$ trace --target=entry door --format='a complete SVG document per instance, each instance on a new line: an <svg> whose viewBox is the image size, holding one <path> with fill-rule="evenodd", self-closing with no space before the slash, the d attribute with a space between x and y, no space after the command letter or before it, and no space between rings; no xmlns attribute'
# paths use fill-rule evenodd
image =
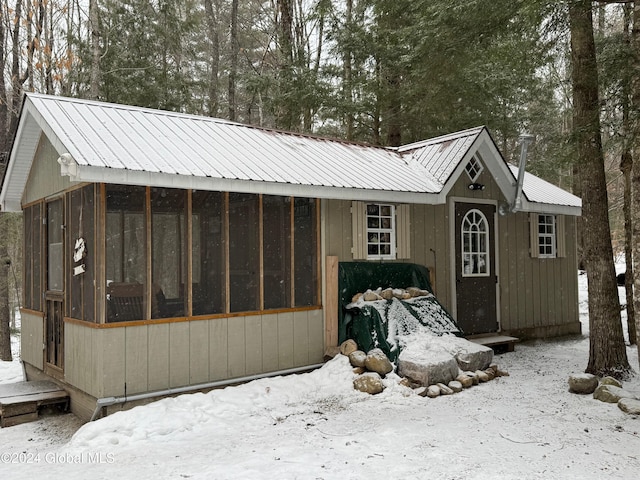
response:
<svg viewBox="0 0 640 480"><path fill-rule="evenodd" d="M494 227L495 205L486 204L455 203L455 209L456 293L457 323L466 335L494 332L498 330L496 303L497 276L495 270L495 250Z"/></svg>
<svg viewBox="0 0 640 480"><path fill-rule="evenodd" d="M64 242L63 221L64 217L63 200L59 199L47 203L47 218L46 241L47 265L45 303L46 307L45 318L45 359L47 367L51 367L55 371L63 372L64 346L63 300L64 296Z"/></svg>

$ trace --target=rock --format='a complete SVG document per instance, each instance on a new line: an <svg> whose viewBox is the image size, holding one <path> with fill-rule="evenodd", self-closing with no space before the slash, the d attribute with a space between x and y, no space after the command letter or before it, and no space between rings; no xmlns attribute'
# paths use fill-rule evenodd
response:
<svg viewBox="0 0 640 480"><path fill-rule="evenodd" d="M366 301L375 301L380 300L383 298L377 293L370 290L369 290L363 294L363 300Z"/></svg>
<svg viewBox="0 0 640 480"><path fill-rule="evenodd" d="M495 377L495 373L492 368L488 368L483 371L488 375L489 381L493 380Z"/></svg>
<svg viewBox="0 0 640 480"><path fill-rule="evenodd" d="M373 372L368 372L358 376L353 383L355 389L365 393L373 394L377 394L382 392L384 388L381 377L377 373Z"/></svg>
<svg viewBox="0 0 640 480"><path fill-rule="evenodd" d="M461 370L466 371L484 370L489 367L493 360L493 350L489 347L471 342L463 338L450 335L447 339L446 348L452 356L454 356Z"/></svg>
<svg viewBox="0 0 640 480"><path fill-rule="evenodd" d="M407 387L412 389L416 388L416 384L415 386L410 380L406 378L402 378L398 383L399 385Z"/></svg>
<svg viewBox="0 0 640 480"><path fill-rule="evenodd" d="M624 398L628 398L633 399L634 395L627 391L619 387L612 385L608 385L604 384L597 387L593 394L593 398L607 403L618 403L620 399Z"/></svg>
<svg viewBox="0 0 640 480"><path fill-rule="evenodd" d="M600 380L600 384L607 385L611 385L615 386L619 388L622 388L622 383L613 377L609 376L605 376Z"/></svg>
<svg viewBox="0 0 640 480"><path fill-rule="evenodd" d="M366 369L365 367L354 367L352 371L357 375L360 375L368 371Z"/></svg>
<svg viewBox="0 0 640 480"><path fill-rule="evenodd" d="M367 357L366 353L360 350L355 350L348 355L350 363L353 367L365 367L366 355Z"/></svg>
<svg viewBox="0 0 640 480"><path fill-rule="evenodd" d="M386 300L391 300L393 297L393 290L392 288L388 288L383 290L382 290L380 294L381 297Z"/></svg>
<svg viewBox="0 0 640 480"><path fill-rule="evenodd" d="M440 396L441 392L439 387L436 385L430 385L427 389L426 397L433 398Z"/></svg>
<svg viewBox="0 0 640 480"><path fill-rule="evenodd" d="M352 298L352 303L355 303L362 298L363 294L364 293L356 293Z"/></svg>
<svg viewBox="0 0 640 480"><path fill-rule="evenodd" d="M499 369L497 364L495 363L491 363L488 368L492 369L494 373L497 377L497 373Z"/></svg>
<svg viewBox="0 0 640 480"><path fill-rule="evenodd" d="M598 386L598 378L594 375L586 373L576 374L570 375L568 380L569 386L569 391L573 393L582 394L589 394L593 393Z"/></svg>
<svg viewBox="0 0 640 480"><path fill-rule="evenodd" d="M365 361L365 365L368 370L378 373L380 376L384 376L388 373L393 372L393 366L382 350L378 348L376 348L367 353Z"/></svg>
<svg viewBox="0 0 640 480"><path fill-rule="evenodd" d="M340 353L346 356L348 356L353 352L357 350L358 350L357 344L354 340L350 339L349 339L345 341L340 345Z"/></svg>
<svg viewBox="0 0 640 480"><path fill-rule="evenodd" d="M472 386L473 384L473 379L467 375L461 374L455 380L461 384L463 388L468 388Z"/></svg>
<svg viewBox="0 0 640 480"><path fill-rule="evenodd" d="M456 380L449 382L447 386L455 393L461 392L463 390L463 386L462 383Z"/></svg>
<svg viewBox="0 0 640 480"><path fill-rule="evenodd" d="M426 397L427 395L428 390L427 387L419 387L419 388L415 390L416 394L422 397Z"/></svg>
<svg viewBox="0 0 640 480"><path fill-rule="evenodd" d="M506 371L505 371L498 369L496 372L496 377L510 376L510 374Z"/></svg>
<svg viewBox="0 0 640 480"><path fill-rule="evenodd" d="M463 375L467 376L470 378L471 378L473 386L474 385L478 385L480 382L480 380L478 376L475 372L467 371L463 372Z"/></svg>
<svg viewBox="0 0 640 480"><path fill-rule="evenodd" d="M459 369L456 360L446 351L442 349L436 349L420 342L415 342L405 347L400 354L398 361L398 375L409 378L413 382L423 386L427 386L439 383L447 383L457 377Z"/></svg>
<svg viewBox="0 0 640 480"><path fill-rule="evenodd" d="M476 370L474 373L476 374L480 382L487 382L489 381L489 377L485 372L480 370Z"/></svg>
<svg viewBox="0 0 640 480"><path fill-rule="evenodd" d="M446 385L442 383L438 383L437 386L440 390L441 395L451 395L455 392L453 390Z"/></svg>
<svg viewBox="0 0 640 480"><path fill-rule="evenodd" d="M405 290L413 297L426 296L430 293L426 290L421 289L417 287L409 287Z"/></svg>
<svg viewBox="0 0 640 480"><path fill-rule="evenodd" d="M621 398L618 402L618 406L623 412L634 415L640 415L640 400L631 398Z"/></svg>

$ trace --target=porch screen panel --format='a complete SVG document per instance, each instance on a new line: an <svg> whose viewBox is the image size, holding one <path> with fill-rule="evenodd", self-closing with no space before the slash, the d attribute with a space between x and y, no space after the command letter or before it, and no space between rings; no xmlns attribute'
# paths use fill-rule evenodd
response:
<svg viewBox="0 0 640 480"><path fill-rule="evenodd" d="M144 294L146 287L146 254L145 187L106 185L106 232L105 236L107 297L107 321L112 322L144 319L144 313L146 309L146 298Z"/></svg>
<svg viewBox="0 0 640 480"><path fill-rule="evenodd" d="M309 306L318 304L317 291L318 274L317 269L317 238L316 203L314 199L304 198L294 198L294 284L295 306Z"/></svg>
<svg viewBox="0 0 640 480"><path fill-rule="evenodd" d="M42 204L38 203L24 209L23 217L24 227L24 276L23 303L24 307L30 309L42 312L41 260L42 220L41 212Z"/></svg>
<svg viewBox="0 0 640 480"><path fill-rule="evenodd" d="M64 287L64 278L63 271L64 261L63 238L63 220L64 216L62 200L55 200L47 203L47 222L48 274L47 290L53 291L62 292Z"/></svg>
<svg viewBox="0 0 640 480"><path fill-rule="evenodd" d="M259 309L260 266L259 221L259 196L253 194L229 193L229 270L230 312L254 311Z"/></svg>
<svg viewBox="0 0 640 480"><path fill-rule="evenodd" d="M67 278L67 290L66 315L76 319L95 322L94 302L94 283L95 275L94 262L95 256L94 221L95 217L94 202L94 185L89 185L81 189L75 190L67 194L67 227L65 231L67 238L66 248L68 261ZM74 257L77 251L78 257L77 262Z"/></svg>
<svg viewBox="0 0 640 480"><path fill-rule="evenodd" d="M186 305L186 259L187 255L185 226L186 210L186 191L182 190L159 188L151 188L152 239L152 318L166 318L177 317L185 315Z"/></svg>
<svg viewBox="0 0 640 480"><path fill-rule="evenodd" d="M263 258L264 280L264 309L287 308L291 306L291 197L263 196Z"/></svg>
<svg viewBox="0 0 640 480"><path fill-rule="evenodd" d="M225 255L224 241L225 237L224 227L224 193L218 192L194 191L192 195L192 277L193 315L201 315L223 313L226 305L225 294L226 290Z"/></svg>

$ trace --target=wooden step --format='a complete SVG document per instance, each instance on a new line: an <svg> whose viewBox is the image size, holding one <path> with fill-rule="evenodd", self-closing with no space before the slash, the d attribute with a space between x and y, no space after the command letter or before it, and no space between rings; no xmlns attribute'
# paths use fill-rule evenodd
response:
<svg viewBox="0 0 640 480"><path fill-rule="evenodd" d="M479 335L467 337L468 340L491 348L497 353L508 352L513 352L515 348L515 344L519 342L519 338L504 335L488 334L483 335Z"/></svg>
<svg viewBox="0 0 640 480"><path fill-rule="evenodd" d="M39 409L44 406L55 405L63 407L66 411L69 403L69 397L68 393L53 382L45 381L35 381L31 382L20 382L0 385L0 427L6 427L37 420Z"/></svg>

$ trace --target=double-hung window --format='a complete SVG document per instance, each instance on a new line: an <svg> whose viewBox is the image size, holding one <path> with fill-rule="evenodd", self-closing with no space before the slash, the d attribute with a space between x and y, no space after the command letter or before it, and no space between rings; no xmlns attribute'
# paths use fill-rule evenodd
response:
<svg viewBox="0 0 640 480"><path fill-rule="evenodd" d="M535 258L558 258L566 256L564 240L564 217L560 215L530 213L530 220L531 244L531 256Z"/></svg>
<svg viewBox="0 0 640 480"><path fill-rule="evenodd" d="M386 204L367 204L366 208L367 236L367 259L395 259L395 209L394 205Z"/></svg>

